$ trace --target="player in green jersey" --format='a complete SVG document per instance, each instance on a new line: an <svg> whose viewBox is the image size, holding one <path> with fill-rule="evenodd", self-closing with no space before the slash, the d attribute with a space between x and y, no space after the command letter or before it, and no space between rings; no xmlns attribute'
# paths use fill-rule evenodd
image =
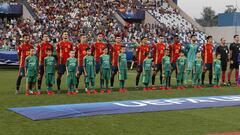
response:
<svg viewBox="0 0 240 135"><path fill-rule="evenodd" d="M75 51L70 51L69 56L70 56L67 60L66 65L67 81L67 85L68 91L67 93L68 95L77 94L77 92L75 92L74 88L75 88L77 81L76 79L78 70L77 67L77 59L75 57Z"/></svg>
<svg viewBox="0 0 240 135"><path fill-rule="evenodd" d="M46 51L47 55L48 56L44 58L44 64L45 78L47 90L47 94L49 95L56 94L51 90L53 90L53 86L55 82L55 67L56 61L54 57L52 56L52 52L53 53L51 49L47 49Z"/></svg>
<svg viewBox="0 0 240 135"><path fill-rule="evenodd" d="M162 68L163 84L163 88L162 86L161 90L171 90L170 85L169 87L170 83L171 67L170 59L169 55L169 51L167 48L165 51L164 57L162 59Z"/></svg>
<svg viewBox="0 0 240 135"><path fill-rule="evenodd" d="M186 72L187 59L185 58L184 53L183 51L180 51L179 55L179 59L178 57L176 64L177 68L177 88L178 90L182 90L185 89L184 84L184 76Z"/></svg>
<svg viewBox="0 0 240 135"><path fill-rule="evenodd" d="M85 89L87 93L87 94L91 94L91 92L94 94L98 93L97 92L95 89L95 73L96 75L95 69L95 65L96 63L93 56L92 57L91 48L87 48L86 51L86 55L83 60L83 64L85 79ZM91 90L90 87L90 82L91 84Z"/></svg>
<svg viewBox="0 0 240 135"><path fill-rule="evenodd" d="M200 89L204 87L202 85L201 87L201 83L202 77L201 79L202 75L203 67L203 62L202 57L200 52L197 52L195 62L194 60L193 67L193 82L194 88Z"/></svg>
<svg viewBox="0 0 240 135"><path fill-rule="evenodd" d="M29 96L32 92L35 95L39 95L41 94L40 91L36 91L36 85L38 70L38 59L35 55L35 51L34 49L30 49L30 50L29 54L30 53L28 57L26 57L25 62L25 71L27 79L26 88L27 86L26 94L24 95Z"/></svg>
<svg viewBox="0 0 240 135"><path fill-rule="evenodd" d="M127 61L126 52L125 54L126 50L125 46L122 46L121 51L121 52L118 57L118 66L119 72L118 70L119 78L119 83L120 87L119 92L122 93L127 92L127 89L125 87L125 82L127 79Z"/></svg>
<svg viewBox="0 0 240 135"><path fill-rule="evenodd" d="M153 89L149 88L149 84L151 80L152 68L152 61L151 54L149 53L145 54L148 56L146 58L143 62L143 76L142 81L144 85L144 91L148 91Z"/></svg>
<svg viewBox="0 0 240 135"><path fill-rule="evenodd" d="M185 77L185 86L188 82L189 77L191 74L193 69L193 65L196 57L196 54L199 48L199 44L198 46L197 41L196 35L191 35L191 43L186 46L186 50L187 54L186 53L187 59L187 67ZM193 79L193 75L192 73L192 77Z"/></svg>
<svg viewBox="0 0 240 135"><path fill-rule="evenodd" d="M220 79L222 70L221 69L221 54L217 54L216 57L216 59L214 59L213 66L213 70L214 80L214 84L213 88L220 88Z"/></svg>
<svg viewBox="0 0 240 135"><path fill-rule="evenodd" d="M108 48L106 47L104 48L103 49L103 53L100 57L100 78L102 81L100 82L102 82L100 86L101 88L101 93L104 93L106 91L107 93L111 93L111 90L107 88L110 88L108 87L110 79L110 75L111 69L110 71L111 64L110 55L108 55ZM104 82L105 80L105 86L106 84L105 91L103 88Z"/></svg>

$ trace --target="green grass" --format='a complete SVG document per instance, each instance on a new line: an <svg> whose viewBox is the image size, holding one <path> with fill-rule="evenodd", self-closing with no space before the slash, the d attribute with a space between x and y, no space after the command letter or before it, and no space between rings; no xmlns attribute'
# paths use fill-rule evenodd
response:
<svg viewBox="0 0 240 135"><path fill-rule="evenodd" d="M13 107L34 106L42 105L65 104L91 102L116 101L123 100L146 99L183 97L200 96L232 95L236 95L240 94L239 88L222 88L217 90L209 89L200 90L190 89L183 91L171 90L173 91L162 91L144 92L141 90L133 90L135 77L134 72L129 73L129 80L127 83L127 87L132 87L128 93L122 94L114 92L109 95L105 94L90 95L90 96L83 93L76 95L68 96L65 94L49 96L45 95L25 97L24 94L18 95L14 95L17 70L11 69L0 69L1 74L0 79L0 135L43 135L47 134L60 135L81 135L79 134L88 135L122 135L201 135L209 133L227 132L240 131L240 119L239 115L240 109L239 107L227 107L217 108L199 109L175 111L169 111L145 113L138 113L115 115L108 115L62 119L47 120L41 121L33 121L24 117L7 110L7 108ZM21 89L24 90L25 79L23 79ZM65 86L65 81L62 81L62 85ZM117 81L115 86L119 86Z"/></svg>

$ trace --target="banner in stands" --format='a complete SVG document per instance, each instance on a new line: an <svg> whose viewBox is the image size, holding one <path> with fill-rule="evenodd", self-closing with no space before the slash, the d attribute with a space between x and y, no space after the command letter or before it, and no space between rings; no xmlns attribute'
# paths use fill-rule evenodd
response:
<svg viewBox="0 0 240 135"><path fill-rule="evenodd" d="M0 65L19 65L18 60L17 52L15 51L0 51Z"/></svg>
<svg viewBox="0 0 240 135"><path fill-rule="evenodd" d="M152 112L172 110L181 110L199 108L219 107L230 106L240 106L240 95L233 96L221 96L199 97L176 98L168 99L159 99L137 100L126 101L104 102L88 103L76 104L56 105L44 106L26 107L10 108L8 109L24 116L33 120L44 120L48 119L67 118L85 116L103 115L112 114L140 113L141 112Z"/></svg>

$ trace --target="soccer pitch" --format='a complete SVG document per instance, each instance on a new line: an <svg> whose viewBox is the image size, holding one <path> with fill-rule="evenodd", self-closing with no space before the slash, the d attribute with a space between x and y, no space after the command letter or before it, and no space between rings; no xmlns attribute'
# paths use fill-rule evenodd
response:
<svg viewBox="0 0 240 135"><path fill-rule="evenodd" d="M69 96L65 94L55 95L48 95L44 94L39 96L31 96L27 97L23 94L18 95L14 95L15 91L15 86L17 71L16 69L0 69L1 74L0 81L1 86L0 89L0 134L3 135L42 135L46 134L61 135L77 135L81 134L88 135L166 135L202 135L210 133L231 132L240 131L240 119L239 115L240 109L239 107L229 107L215 108L199 109L175 111L169 111L145 113L119 114L120 115L107 115L73 118L37 121L33 121L24 117L7 110L7 108L14 107L34 106L45 105L70 104L75 103L98 102L112 101L131 100L153 99L164 98L186 97L201 96L235 95L240 95L240 89L235 87L224 87L220 89L214 89L208 88L200 90L194 89L189 89L182 91L173 90L169 91L161 91L157 90L155 91L145 92L141 89L137 90L134 89L135 83L135 71L130 71L126 87L130 87L128 93L121 94L117 92L114 92L110 94L104 94L88 95L84 93ZM25 84L25 79L23 79L21 87L22 93L24 92ZM62 89L66 89L66 82L64 77L62 83ZM83 76L80 82L80 88L83 88ZM116 77L115 86L118 87L118 82ZM159 78L157 78L155 83L159 84ZM98 80L96 81L97 89L99 86ZM44 79L43 81L43 90L45 90ZM173 79L172 84L177 83Z"/></svg>

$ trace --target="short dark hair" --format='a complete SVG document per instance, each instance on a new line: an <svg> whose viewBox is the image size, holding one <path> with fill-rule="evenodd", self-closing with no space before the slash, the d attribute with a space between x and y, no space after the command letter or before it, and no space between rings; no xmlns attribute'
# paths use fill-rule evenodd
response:
<svg viewBox="0 0 240 135"><path fill-rule="evenodd" d="M207 40L208 40L213 37L211 36L207 36Z"/></svg>
<svg viewBox="0 0 240 135"><path fill-rule="evenodd" d="M196 36L197 35L193 34L192 33L191 38L196 37Z"/></svg>
<svg viewBox="0 0 240 135"><path fill-rule="evenodd" d="M103 50L108 49L108 47L104 47L104 48L101 49Z"/></svg>
<svg viewBox="0 0 240 135"><path fill-rule="evenodd" d="M178 38L179 36L178 35L174 35L174 38Z"/></svg>
<svg viewBox="0 0 240 135"><path fill-rule="evenodd" d="M47 52L51 51L52 53L53 50L49 48L47 48L46 51Z"/></svg>
<svg viewBox="0 0 240 135"><path fill-rule="evenodd" d="M234 35L234 39L235 38L240 35Z"/></svg>
<svg viewBox="0 0 240 135"><path fill-rule="evenodd" d="M85 51L91 50L91 48L89 47L85 49L87 50Z"/></svg>

